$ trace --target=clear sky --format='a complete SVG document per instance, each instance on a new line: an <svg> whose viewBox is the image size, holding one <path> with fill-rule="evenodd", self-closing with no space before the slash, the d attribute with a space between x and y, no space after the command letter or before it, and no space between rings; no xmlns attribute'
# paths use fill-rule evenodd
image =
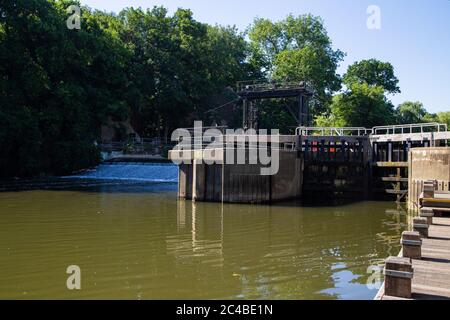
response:
<svg viewBox="0 0 450 320"><path fill-rule="evenodd" d="M450 0L274 0L123 0L81 0L82 3L96 9L117 12L126 7L135 7L150 8L156 5L163 5L172 12L179 7L192 9L196 20L212 24L233 25L243 30L250 25L255 17L268 18L274 20L280 20L290 13L295 15L311 13L322 17L334 46L347 54L338 71L342 76L349 64L362 59L374 58L391 62L399 79L402 93L390 97L395 106L405 100L422 101L429 112L450 111ZM371 5L377 5L381 11L381 29L371 31L367 26L368 15L367 8Z"/></svg>

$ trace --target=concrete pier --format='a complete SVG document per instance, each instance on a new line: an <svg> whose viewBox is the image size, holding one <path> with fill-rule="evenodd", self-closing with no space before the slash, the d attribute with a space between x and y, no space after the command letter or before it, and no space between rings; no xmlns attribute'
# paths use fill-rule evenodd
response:
<svg viewBox="0 0 450 320"><path fill-rule="evenodd" d="M428 180L434 180L436 184L435 190L438 194L441 191L449 191L450 181L450 147L441 147L439 148L417 148L411 150L409 158L409 185L408 208L411 210L418 210L420 206L419 200L425 190L424 186Z"/></svg>

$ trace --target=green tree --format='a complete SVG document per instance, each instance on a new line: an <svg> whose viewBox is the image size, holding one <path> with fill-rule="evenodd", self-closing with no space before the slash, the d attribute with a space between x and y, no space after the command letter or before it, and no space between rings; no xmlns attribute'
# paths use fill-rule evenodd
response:
<svg viewBox="0 0 450 320"><path fill-rule="evenodd" d="M394 73L394 69L390 63L378 61L374 59L359 61L350 66L343 78L347 90L333 97L330 112L326 112L319 116L315 120L316 124L322 126L359 126L370 127L395 123L396 118L406 117L412 114L407 110L410 106L406 105L395 111L390 101L386 98L385 94L400 92L397 79Z"/></svg>
<svg viewBox="0 0 450 320"><path fill-rule="evenodd" d="M0 3L0 79L0 148L3 152L0 156L0 176L28 176L40 173L51 174L61 174L88 167L97 163L100 154L94 142L98 140L101 123L109 116L121 118L126 117L127 113L126 103L122 98L121 92L126 90L127 79L123 69L125 56L120 44L98 24L94 13L86 9L83 10L81 30L69 30L66 25L67 14L66 9L74 1L60 1L17 0Z"/></svg>
<svg viewBox="0 0 450 320"><path fill-rule="evenodd" d="M367 127L369 128L375 126L391 124L394 122L394 109L392 104L388 101L384 95L384 88L377 86L371 86L366 83L355 83L350 86L349 91L334 96L331 108L331 114L319 116L316 120L318 125L334 126Z"/></svg>
<svg viewBox="0 0 450 320"><path fill-rule="evenodd" d="M427 113L424 118L424 122L436 122L442 124L446 124L449 128L450 130L450 112L439 112L436 114L431 114Z"/></svg>
<svg viewBox="0 0 450 320"><path fill-rule="evenodd" d="M446 124L449 128L450 130L450 112L441 112L437 113L437 119L439 123Z"/></svg>
<svg viewBox="0 0 450 320"><path fill-rule="evenodd" d="M339 50L333 50L331 41L323 24L322 19L308 14L296 17L292 15L281 21L277 22L259 18L255 20L249 31L249 37L252 50L252 56L255 64L259 63L263 71L268 77L276 80L295 81L309 81L315 90L314 112L317 114L326 110L331 98L332 93L341 88L341 78L335 73L339 63L345 55Z"/></svg>
<svg viewBox="0 0 450 320"><path fill-rule="evenodd" d="M401 92L398 86L399 81L395 75L393 66L388 62L384 62L374 59L372 59L356 62L350 66L343 78L344 83L348 86L354 83L366 83L372 86L379 86L383 87L385 91L392 94Z"/></svg>
<svg viewBox="0 0 450 320"><path fill-rule="evenodd" d="M130 75L135 90L139 93L140 99L136 99L133 108L134 119L138 119L140 131L145 135L153 136L157 135L167 137L171 131L178 127L190 126L195 119L209 119L205 115L205 111L222 103L224 88L232 86L239 80L244 80L255 75L259 71L246 61L248 46L242 34L232 27L209 26L194 20L190 10L179 9L171 17L164 7L155 7L150 10L128 8L119 14L122 25L118 26L118 32L126 47L131 51L133 58L130 63Z"/></svg>
<svg viewBox="0 0 450 320"><path fill-rule="evenodd" d="M418 102L412 102L408 101L401 104L397 107L396 112L397 122L400 124L410 124L426 122L426 117L428 113L427 112L422 103Z"/></svg>

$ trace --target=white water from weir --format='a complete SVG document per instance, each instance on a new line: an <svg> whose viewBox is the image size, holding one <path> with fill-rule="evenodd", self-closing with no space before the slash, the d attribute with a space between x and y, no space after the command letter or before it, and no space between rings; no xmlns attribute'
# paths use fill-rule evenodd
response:
<svg viewBox="0 0 450 320"><path fill-rule="evenodd" d="M168 183L176 183L178 180L178 168L176 165L163 163L112 163L108 164L102 164L91 170L87 170L72 176L64 178L108 180L117 180L134 181Z"/></svg>

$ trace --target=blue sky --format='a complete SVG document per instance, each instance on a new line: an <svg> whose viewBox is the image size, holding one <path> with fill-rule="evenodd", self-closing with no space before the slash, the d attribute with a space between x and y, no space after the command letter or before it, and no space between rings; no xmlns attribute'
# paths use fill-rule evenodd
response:
<svg viewBox="0 0 450 320"><path fill-rule="evenodd" d="M156 5L163 5L172 12L179 7L192 9L196 20L212 24L233 25L243 30L250 25L255 17L259 17L280 20L290 13L295 15L310 13L323 17L334 47L348 53L338 71L341 75L345 72L349 64L362 59L374 58L391 62L399 79L402 93L390 97L395 105L407 100L422 101L429 112L450 111L450 0L275 0L225 0L82 0L82 3L96 9L117 12L126 7L135 7L150 8ZM366 25L369 15L366 11L369 5L377 5L381 11L381 30L369 30Z"/></svg>

